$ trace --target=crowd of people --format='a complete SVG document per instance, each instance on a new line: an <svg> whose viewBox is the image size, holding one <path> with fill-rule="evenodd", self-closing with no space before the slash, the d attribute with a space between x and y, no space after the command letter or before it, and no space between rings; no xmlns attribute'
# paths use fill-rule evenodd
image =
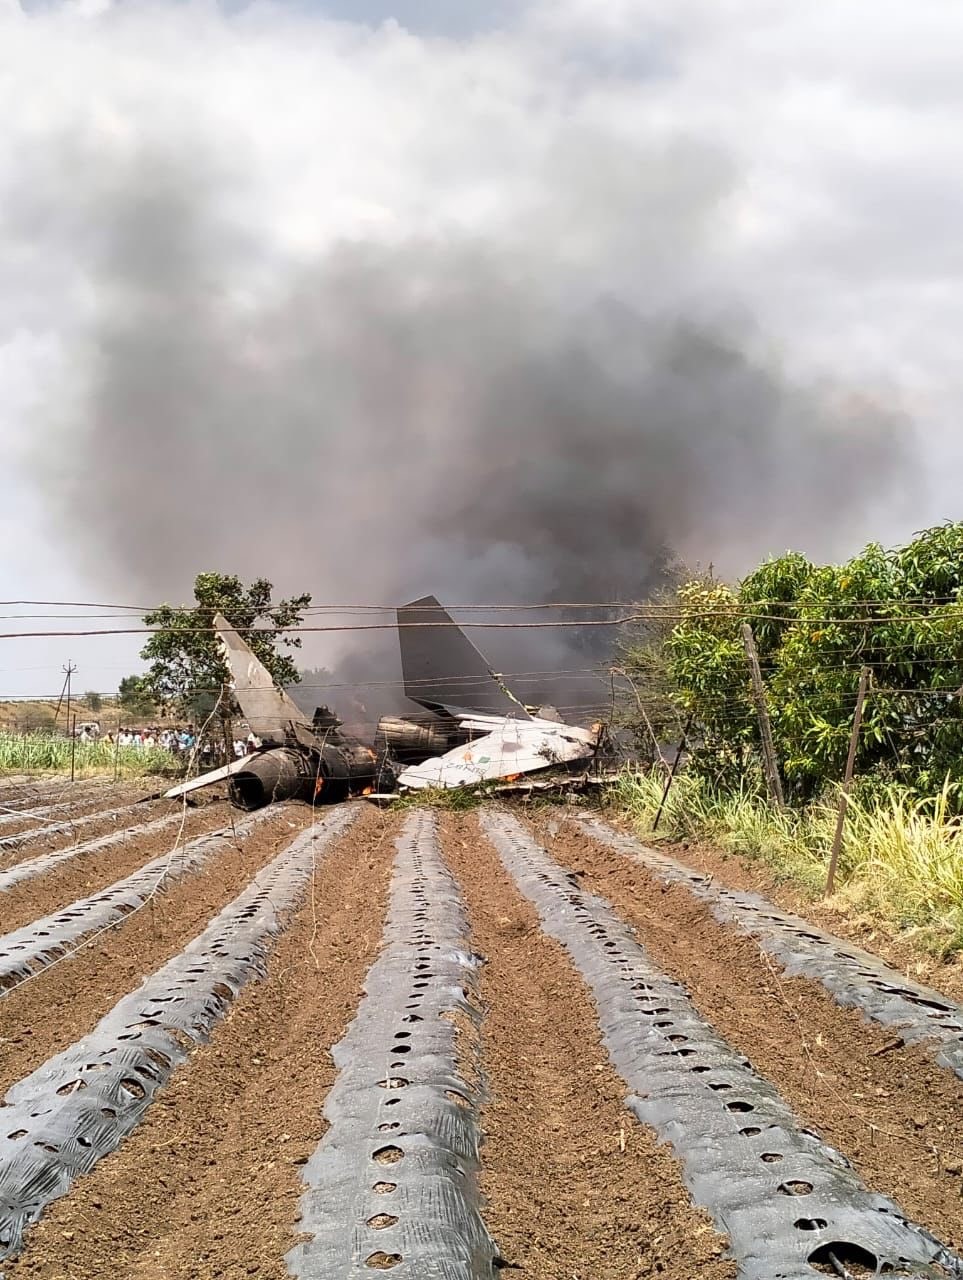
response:
<svg viewBox="0 0 963 1280"><path fill-rule="evenodd" d="M116 734L109 732L103 736L102 741L120 746L146 750L154 748L164 749L176 755L193 752L197 741L193 724L181 729L152 727L141 729L130 729L121 727Z"/></svg>
<svg viewBox="0 0 963 1280"><path fill-rule="evenodd" d="M163 749L180 759L195 762L195 766L202 769L215 767L226 762L224 747L219 734L199 736L192 723L180 728L168 727L127 728L122 726L115 732L109 731L101 735L98 726L86 725L79 729L77 736L82 741L99 741L106 744L138 750ZM263 744L251 731L247 736L234 738L232 745L234 759L240 759L258 750Z"/></svg>

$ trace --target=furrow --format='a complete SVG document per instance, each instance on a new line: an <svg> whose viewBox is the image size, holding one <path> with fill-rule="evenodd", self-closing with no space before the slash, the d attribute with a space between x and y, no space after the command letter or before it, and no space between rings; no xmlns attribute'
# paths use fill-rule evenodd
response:
<svg viewBox="0 0 963 1280"><path fill-rule="evenodd" d="M116 781L109 779L78 779L71 783L68 777L59 777L49 782L13 787L4 787L0 783L0 809L4 812L44 807L69 801L78 805L95 803L99 798L122 791L141 788L149 780L143 779Z"/></svg>
<svg viewBox="0 0 963 1280"><path fill-rule="evenodd" d="M81 802L72 800L65 802L37 807L27 805L17 808L0 808L0 828L22 822L44 820L58 813L62 813L78 807Z"/></svg>
<svg viewBox="0 0 963 1280"><path fill-rule="evenodd" d="M65 1194L76 1177L89 1171L133 1130L159 1090L195 1044L204 1042L244 985L264 973L267 951L301 898L319 853L354 820L357 811L347 806L330 812L317 826L300 834L180 953L117 1004L88 1035L10 1088L2 1104L3 1130L0 1134L0 1258L19 1253L25 1228L37 1221L48 1204Z"/></svg>
<svg viewBox="0 0 963 1280"><path fill-rule="evenodd" d="M459 1055L469 1052L477 1030L476 960L467 949L468 926L459 892L441 857L434 814L418 810L410 815L399 839L383 951L369 973L358 1014L333 1054L339 1073L323 1108L330 1127L305 1169L301 1230L311 1237L288 1254L289 1271L303 1280L348 1280L382 1270L419 1280L491 1280L498 1252L481 1219L478 1185L480 1132L478 1119L479 1091L471 1065L465 1072Z"/></svg>
<svg viewBox="0 0 963 1280"><path fill-rule="evenodd" d="M709 906L715 919L749 936L791 977L804 977L820 982L840 1006L857 1009L866 1018L891 1028L904 1044L923 1044L933 1050L937 1062L963 1080L963 1009L932 988L919 984L867 952L793 914L781 910L761 895L736 891L715 884L691 868L594 819L581 818L577 823L588 836L642 864L662 883L681 885Z"/></svg>
<svg viewBox="0 0 963 1280"><path fill-rule="evenodd" d="M32 843L72 831L79 827L109 820L129 814L140 809L144 801L137 801L127 805L85 814L14 834L0 839L0 851L19 848L26 844Z"/></svg>
<svg viewBox="0 0 963 1280"><path fill-rule="evenodd" d="M182 846L160 856L99 892L74 902L58 911L0 937L0 998L35 973L67 955L72 945L86 936L115 923L144 904L147 899L173 880L197 870L213 857L233 843L236 836L245 836L260 823L276 815L270 806L246 817L233 828L225 828L196 837Z"/></svg>
<svg viewBox="0 0 963 1280"><path fill-rule="evenodd" d="M637 1117L671 1143L684 1168L690 1190L728 1236L743 1280L802 1280L822 1274L889 1274L906 1277L963 1277L963 1261L923 1228L908 1221L893 1202L868 1190L842 1156L801 1125L777 1092L699 1016L681 986L659 970L605 900L580 890L515 818L496 810L482 814L483 827L522 892L534 903L546 931L565 946L594 993L608 1054L634 1093L628 1104Z"/></svg>
<svg viewBox="0 0 963 1280"><path fill-rule="evenodd" d="M39 855L0 871L0 893L6 892L18 884L47 873L63 863L110 847L154 834L182 822L184 818L183 811L179 809L151 821L122 829L63 849Z"/></svg>

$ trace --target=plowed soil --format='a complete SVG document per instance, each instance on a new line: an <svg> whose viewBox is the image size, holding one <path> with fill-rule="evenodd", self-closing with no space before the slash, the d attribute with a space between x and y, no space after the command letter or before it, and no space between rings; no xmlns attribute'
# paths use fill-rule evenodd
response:
<svg viewBox="0 0 963 1280"><path fill-rule="evenodd" d="M181 844L201 834L231 824L231 810L225 805L186 810L183 815L183 829L179 822L174 822L157 832L134 836L129 840L69 860L0 894L0 933L7 933L19 928L74 901L99 891L172 848L179 835ZM43 855L42 850L25 852L19 861ZM165 809L148 816L145 821L161 816Z"/></svg>
<svg viewBox="0 0 963 1280"><path fill-rule="evenodd" d="M307 897L271 950L267 976L244 989L206 1045L191 1052L123 1145L45 1211L18 1260L0 1265L3 1275L44 1280L230 1280L284 1280L284 1256L297 1240L301 1168L325 1132L321 1110L335 1074L330 1052L357 1011L367 971L379 952L396 837L406 816L364 806L355 824L321 854ZM590 992L562 946L541 931L535 910L515 887L472 813L440 816L441 847L467 903L473 949L482 955L483 1186L486 1222L501 1251L505 1273L540 1280L732 1280L737 1270L706 1213L692 1205L673 1154L624 1107L627 1087L608 1061ZM664 888L644 868L557 819L535 827L548 852L628 921L655 962L686 985L698 1010L776 1086L802 1119L851 1159L863 1179L952 1246L963 1247L963 1086L920 1049L905 1049L887 1032L838 1007L818 982L786 978L749 938L719 924L684 887ZM0 998L0 1092L85 1034L120 998L184 947L312 818L306 806L286 804L197 873L183 876L113 928ZM80 858L0 896L0 933L30 921L112 882L174 847L177 826ZM187 817L187 838L227 823L232 810L220 801ZM118 790L98 786L91 802L104 809L125 802ZM761 888L733 861L727 882ZM130 825L165 809L146 804ZM33 844L6 864L46 851ZM104 831L124 826L124 818L105 821ZM805 905L771 895L804 914Z"/></svg>
<svg viewBox="0 0 963 1280"><path fill-rule="evenodd" d="M443 826L443 850L466 898L475 949L485 957L480 983L486 1013L482 1026L483 1063L490 1099L483 1112L485 1219L512 1273L544 1280L628 1280L657 1275L682 1280L719 1280L736 1275L734 1265L721 1257L725 1244L704 1214L693 1208L672 1155L623 1107L627 1089L606 1058L589 992L559 944L541 934L534 910L517 891L473 817L448 817Z"/></svg>
<svg viewBox="0 0 963 1280"><path fill-rule="evenodd" d="M659 851L710 876L721 885L738 890L760 893L783 909L803 916L822 928L879 956L882 960L917 980L935 988L957 1003L963 1003L963 954L958 953L947 960L928 954L913 944L912 935L886 928L880 921L853 911L838 897L827 900L814 899L759 860L725 852L699 841L659 840L655 845ZM632 834L631 825L614 815L605 814L606 820Z"/></svg>
<svg viewBox="0 0 963 1280"><path fill-rule="evenodd" d="M558 826L534 824L539 839L558 862L577 875L580 886L607 899L630 925L655 962L685 985L696 1007L730 1043L744 1052L756 1070L774 1083L799 1116L849 1158L867 1183L895 1199L909 1215L955 1246L963 1245L963 1084L948 1070L938 1067L923 1049L904 1047L886 1030L837 1005L819 983L805 978L787 978L751 939L720 923L682 886L664 887L639 864L585 836L570 823Z"/></svg>
<svg viewBox="0 0 963 1280"><path fill-rule="evenodd" d="M79 790L67 789L60 792L51 792L45 795L28 795L0 798L0 814L5 819L0 828L5 834L13 834L21 822L33 827L99 810L150 800L151 796L158 796L169 784L157 779L119 783L115 786L99 785L95 789Z"/></svg>
<svg viewBox="0 0 963 1280"><path fill-rule="evenodd" d="M0 809L8 805L32 804L37 806L77 797L85 797L91 794L117 794L129 785L139 785L139 783L115 783L107 777L94 777L70 782L68 777L33 778L9 776L0 781Z"/></svg>
<svg viewBox="0 0 963 1280"><path fill-rule="evenodd" d="M279 805L277 816L257 827L237 844L215 855L201 872L181 876L139 909L65 959L47 967L0 998L0 1092L83 1035L126 993L182 948L231 900L304 824L305 808ZM175 833L161 833L154 848L145 849L145 862L173 848Z"/></svg>
<svg viewBox="0 0 963 1280"><path fill-rule="evenodd" d="M141 803L138 796L126 795L109 797L102 796L80 808L70 808L69 813L51 813L49 818L33 818L26 822L0 828L0 837L32 836L16 845L0 849L0 867L9 867L36 854L42 854L100 836L124 826L133 826L161 813L169 813L170 800L146 800ZM46 835L36 835L47 827L60 826L60 822L68 824L60 831L54 831ZM136 804L129 813L110 816L110 810L121 809Z"/></svg>
<svg viewBox="0 0 963 1280"><path fill-rule="evenodd" d="M0 839L29 835L53 824L70 823L79 818L91 818L99 812L134 804L153 793L153 789L125 787L124 789L103 794L95 793L82 797L64 797L62 801L47 800L26 811L14 821L0 825ZM30 840L25 847L35 849L39 852L47 848L61 847L65 844L81 838L88 838L88 834L100 834L117 826L117 817L105 820L105 826L93 821L78 824L75 830L69 829L38 840ZM69 803L69 809L44 814L43 809L61 803ZM145 813L162 811L145 800L143 807ZM4 861L8 862L11 855L11 849L2 849Z"/></svg>
<svg viewBox="0 0 963 1280"><path fill-rule="evenodd" d="M380 947L397 819L368 808L357 823L319 861L312 893L272 953L267 978L246 988L217 1029L210 1045L200 1048L181 1066L133 1135L45 1215L20 1260L8 1267L7 1275L62 1280L113 1276L141 1280L211 1280L215 1277L284 1280L284 1255L296 1242L301 1169L325 1130L320 1110L335 1076L329 1048L341 1038L362 995L364 977Z"/></svg>

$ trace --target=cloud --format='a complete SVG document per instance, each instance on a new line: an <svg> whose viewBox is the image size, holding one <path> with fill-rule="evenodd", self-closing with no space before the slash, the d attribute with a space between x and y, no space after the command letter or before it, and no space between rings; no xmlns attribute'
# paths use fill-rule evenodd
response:
<svg viewBox="0 0 963 1280"><path fill-rule="evenodd" d="M954 231L962 188L951 164L958 92L942 55L928 76L907 40L908 6L819 3L795 10L683 0L677 5L564 0L500 10L498 22L448 29L441 19L413 32L375 7L360 16L259 4L228 11L206 4L0 10L0 109L8 123L0 151L0 341L25 353L36 394L2 425L30 454L52 537L69 530L79 572L129 594L185 596L195 570L219 565L331 596L377 598L434 588L454 598L644 591L666 546L733 571L792 542L817 555L843 554L870 532L888 538L944 513L950 490L930 481L954 457L949 428L961 390L951 338L960 320ZM913 6L931 49L951 49L963 19L941 5ZM79 526L78 502L97 494Z"/></svg>

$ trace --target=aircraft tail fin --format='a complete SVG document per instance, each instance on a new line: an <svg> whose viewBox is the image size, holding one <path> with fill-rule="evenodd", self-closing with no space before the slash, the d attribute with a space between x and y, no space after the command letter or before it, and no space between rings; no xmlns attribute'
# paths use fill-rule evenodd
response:
<svg viewBox="0 0 963 1280"><path fill-rule="evenodd" d="M528 720L528 714L496 677L484 657L434 596L429 595L404 605L397 610L404 688L407 697L430 710L438 712L471 711Z"/></svg>
<svg viewBox="0 0 963 1280"><path fill-rule="evenodd" d="M225 659L231 672L235 695L243 713L254 734L265 743L285 743L289 722L311 730L311 722L286 693L276 687L270 674L240 635L221 614L215 614L214 623Z"/></svg>

